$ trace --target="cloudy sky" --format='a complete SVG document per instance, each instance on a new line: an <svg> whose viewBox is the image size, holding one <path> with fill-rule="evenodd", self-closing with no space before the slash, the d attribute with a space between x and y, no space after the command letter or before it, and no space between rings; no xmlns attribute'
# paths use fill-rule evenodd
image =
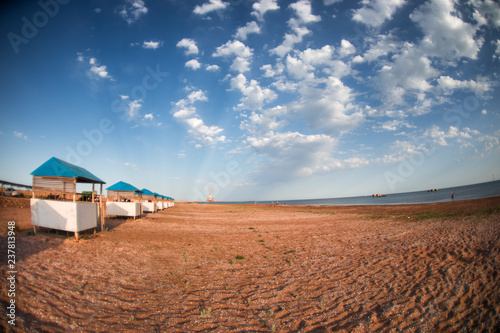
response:
<svg viewBox="0 0 500 333"><path fill-rule="evenodd" d="M122 181L183 200L204 200L210 186L217 200L281 200L338 197L403 192L483 182L500 178L500 5L494 0L434 0L422 1L394 0L301 0L295 1L273 0L125 0L99 1L41 0L37 1L12 1L0 10L0 111L0 179L31 184L30 172L53 156L84 167L109 184Z"/></svg>

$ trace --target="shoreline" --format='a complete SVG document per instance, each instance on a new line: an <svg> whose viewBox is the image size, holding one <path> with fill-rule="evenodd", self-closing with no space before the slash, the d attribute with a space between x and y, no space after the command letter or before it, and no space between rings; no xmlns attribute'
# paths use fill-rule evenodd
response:
<svg viewBox="0 0 500 333"><path fill-rule="evenodd" d="M332 206L336 207L341 206L351 206L355 207L370 206L380 206L391 205L395 206L402 205L413 205L428 204L439 203L454 202L487 199L492 198L499 197L499 194L494 196L490 196L471 199L451 199L440 201L419 202L415 203L394 203L352 204L290 204L289 202L293 201L324 200L337 200L335 199L313 199L301 200L279 201L278 206L312 206L327 207ZM239 202L235 201L223 201L207 202L200 201L196 202L178 202L181 204L194 204L211 205L215 204L226 205L260 205L264 206L269 205L274 201L265 202L267 201L258 201L255 203L244 201ZM350 197L345 198L339 198L342 199L350 199ZM370 198L368 195L366 198ZM359 198L365 198L364 196ZM378 200L375 197L374 200Z"/></svg>

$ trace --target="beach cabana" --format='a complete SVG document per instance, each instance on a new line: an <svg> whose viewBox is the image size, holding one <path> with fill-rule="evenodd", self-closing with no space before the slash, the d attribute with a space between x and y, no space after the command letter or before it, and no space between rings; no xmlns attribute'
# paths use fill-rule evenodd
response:
<svg viewBox="0 0 500 333"><path fill-rule="evenodd" d="M147 189L144 188L140 191L142 191L143 203L143 212L157 212L157 198L155 194Z"/></svg>
<svg viewBox="0 0 500 333"><path fill-rule="evenodd" d="M106 183L85 169L54 157L52 157L31 173L33 177L32 191L33 195L30 201L32 223L36 233L36 227L41 227L72 232L74 232L78 242L79 232L97 227L98 220L101 220L101 228L104 229L104 215L102 212L102 186ZM81 197L86 201L77 201L76 183L92 184L92 193L87 197ZM98 200L96 197L94 188L95 184L100 184L100 195ZM49 193L48 199L36 198L44 193Z"/></svg>
<svg viewBox="0 0 500 333"><path fill-rule="evenodd" d="M131 217L135 218L142 215L142 191L130 184L120 181L107 188L107 196L106 211L107 215L122 216Z"/></svg>
<svg viewBox="0 0 500 333"><path fill-rule="evenodd" d="M169 203L168 207L172 207L175 206L175 199L171 197L168 197L169 201Z"/></svg>
<svg viewBox="0 0 500 333"><path fill-rule="evenodd" d="M155 192L153 193L156 195L157 201L157 210L163 210L165 208L164 205L164 196L159 194Z"/></svg>

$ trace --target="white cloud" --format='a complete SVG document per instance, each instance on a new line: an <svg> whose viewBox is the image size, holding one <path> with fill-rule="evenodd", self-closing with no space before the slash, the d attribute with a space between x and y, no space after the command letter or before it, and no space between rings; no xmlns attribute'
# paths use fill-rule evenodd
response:
<svg viewBox="0 0 500 333"><path fill-rule="evenodd" d="M90 69L91 72L102 78L111 79L113 78L109 75L109 74L106 69L107 67L103 65L101 66L99 66L93 65Z"/></svg>
<svg viewBox="0 0 500 333"><path fill-rule="evenodd" d="M312 14L311 4L309 0L300 0L288 6L294 10L297 18L292 18L287 22L293 33L286 33L282 44L270 50L270 54L275 54L280 57L284 57L288 53L293 50L295 44L302 42L304 36L312 32L303 25L316 22L321 21L321 17Z"/></svg>
<svg viewBox="0 0 500 333"><path fill-rule="evenodd" d="M225 8L230 4L221 0L209 0L209 2L205 3L204 4L200 6L198 5L194 8L193 12L196 14L200 15L204 15L210 12L224 9Z"/></svg>
<svg viewBox="0 0 500 333"><path fill-rule="evenodd" d="M475 147L474 149L474 153L476 157L481 157L488 153L493 152L499 153L500 149L500 131L496 131L493 135L484 135L480 137L476 140L483 146Z"/></svg>
<svg viewBox="0 0 500 333"><path fill-rule="evenodd" d="M23 135L23 133L15 131L13 133L15 137L17 137L21 139L27 140L29 138L25 135Z"/></svg>
<svg viewBox="0 0 500 333"><path fill-rule="evenodd" d="M186 55L197 54L199 53L199 51L195 41L191 39L187 38L183 38L182 40L178 42L176 46L182 48L186 48L185 53Z"/></svg>
<svg viewBox="0 0 500 333"><path fill-rule="evenodd" d="M447 93L457 89L470 90L477 94L484 94L490 90L490 83L483 80L482 81L464 80L456 80L448 76L441 76L438 80L438 86Z"/></svg>
<svg viewBox="0 0 500 333"><path fill-rule="evenodd" d="M142 106L142 100L133 100L129 102L128 103L128 120L130 120L134 119L137 115L139 110Z"/></svg>
<svg viewBox="0 0 500 333"><path fill-rule="evenodd" d="M204 91L200 90L196 90L198 91L192 91L187 97L190 104L191 102L191 104L197 101L208 101L208 99Z"/></svg>
<svg viewBox="0 0 500 333"><path fill-rule="evenodd" d="M423 37L415 43L397 41L392 34L366 39L372 44L363 56L357 56L353 59L353 63L373 62L379 60L375 65L380 67L379 74L373 79L380 92L379 98L387 108L396 105L406 105L407 112L417 115L428 113L433 105L445 103L446 99L442 94L447 95L458 89L467 89L481 94L491 89L491 83L486 79L481 78L477 81L469 80L457 80L441 74L444 65L456 67L459 59L466 58L477 59L477 55L483 43L483 37L477 36L478 26L464 22L455 9L456 2L452 0L430 0L420 6L410 15L411 19L423 33ZM433 86L434 81L437 85Z"/></svg>
<svg viewBox="0 0 500 333"><path fill-rule="evenodd" d="M186 99L182 99L175 103L171 112L176 120L185 124L188 128L188 134L193 138L199 142L196 145L197 148L201 148L202 144L207 145L212 145L218 143L226 142L226 137L222 135L223 129L217 126L207 126L204 122L196 113L196 108L193 104L198 101L209 101L203 90L195 90L190 92Z"/></svg>
<svg viewBox="0 0 500 333"><path fill-rule="evenodd" d="M226 142L226 137L222 135L218 135L224 130L216 125L210 126L205 125L202 119L198 118L189 118L184 121L189 126L188 132L191 136L206 145L211 145L220 142Z"/></svg>
<svg viewBox="0 0 500 333"><path fill-rule="evenodd" d="M241 102L237 107L237 109L248 110L254 110L261 109L265 103L271 102L277 98L276 93L272 90L268 88L262 88L256 80L251 80L249 83L246 78L243 74L240 74L233 78L232 77L230 84L232 89L237 89L242 93L244 97L240 100Z"/></svg>
<svg viewBox="0 0 500 333"><path fill-rule="evenodd" d="M276 75L276 71L273 69L272 65L268 64L267 65L263 65L260 69L264 71L264 77L274 77Z"/></svg>
<svg viewBox="0 0 500 333"><path fill-rule="evenodd" d="M374 130L379 131L377 130L388 131L395 131L402 127L407 128L415 128L415 126L410 124L407 122L403 120L399 119L395 119L391 120L388 120L381 123L375 126L374 125Z"/></svg>
<svg viewBox="0 0 500 333"><path fill-rule="evenodd" d="M190 68L194 70L200 69L201 65L198 60L194 59L193 59L191 60L190 60L185 63L185 67Z"/></svg>
<svg viewBox="0 0 500 333"><path fill-rule="evenodd" d="M250 69L250 61L246 58L240 57L236 57L233 61L232 65L230 67L231 70L235 72L243 73L249 71Z"/></svg>
<svg viewBox="0 0 500 333"><path fill-rule="evenodd" d="M163 45L163 42L161 41L144 41L142 47L145 49L157 49Z"/></svg>
<svg viewBox="0 0 500 333"><path fill-rule="evenodd" d="M341 44L341 46L338 52L340 57L342 58L355 53L356 51L355 47L351 44L348 40L342 39Z"/></svg>
<svg viewBox="0 0 500 333"><path fill-rule="evenodd" d="M192 105L198 101L209 101L204 91L200 90L196 90L189 93L186 99L182 99L177 102L173 110L173 118L187 118L196 114L196 108Z"/></svg>
<svg viewBox="0 0 500 333"><path fill-rule="evenodd" d="M262 21L263 19L264 14L268 11L278 10L280 8L277 3L277 0L258 0L260 1L254 3L252 6L253 10L251 13L253 15L259 20Z"/></svg>
<svg viewBox="0 0 500 333"><path fill-rule="evenodd" d="M421 153L429 151L430 148L428 144L423 144L417 145L413 142L397 140L391 144L390 149L391 153L383 155L382 157L378 157L373 160L373 164L380 164L385 165L397 163L404 161L411 157Z"/></svg>
<svg viewBox="0 0 500 333"><path fill-rule="evenodd" d="M261 30L260 26L254 21L252 21L247 23L244 27L239 27L235 35L235 38L243 40L246 40L248 35L253 33L258 34L260 34Z"/></svg>
<svg viewBox="0 0 500 333"><path fill-rule="evenodd" d="M407 44L400 54L391 57L394 61L383 66L377 79L379 88L383 102L388 106L405 104L405 96L409 91L414 94L430 91L432 87L428 80L438 74L438 71L432 67L431 60L416 47L411 44Z"/></svg>
<svg viewBox="0 0 500 333"><path fill-rule="evenodd" d="M139 18L147 13L149 9L145 5L144 0L126 0L124 5L119 7L119 13L122 18L129 24L136 22Z"/></svg>
<svg viewBox="0 0 500 333"><path fill-rule="evenodd" d="M322 19L319 15L314 15L312 14L311 3L309 0L300 0L295 3L291 4L288 6L295 10L296 14L297 15L300 22L305 24L309 23L318 22Z"/></svg>
<svg viewBox="0 0 500 333"><path fill-rule="evenodd" d="M304 36L311 33L311 31L305 27L297 26L292 28L293 34L286 33L283 40L282 44L270 50L270 53L278 55L280 57L284 57L288 53L293 50L295 44L302 42Z"/></svg>
<svg viewBox="0 0 500 333"><path fill-rule="evenodd" d="M214 64L215 65L208 65L206 66L206 70L211 71L217 71L221 68L219 66Z"/></svg>
<svg viewBox="0 0 500 333"><path fill-rule="evenodd" d="M193 106L185 106L181 108L178 108L176 112L173 115L174 118L182 119L187 118L195 114L196 112L196 108Z"/></svg>
<svg viewBox="0 0 500 333"><path fill-rule="evenodd" d="M333 54L334 53L334 49L331 45L327 45L320 49L311 49L309 48L300 53L300 57L304 62L306 64L314 66L319 65L327 65L331 63Z"/></svg>
<svg viewBox="0 0 500 333"><path fill-rule="evenodd" d="M339 78L339 79L350 74L351 74L351 67L342 61L340 60L335 60L330 64L331 69L325 69L324 71L332 76Z"/></svg>
<svg viewBox="0 0 500 333"><path fill-rule="evenodd" d="M241 42L242 41L235 40L229 41L225 44L221 46L217 47L216 51L211 55L214 57L223 57L236 56L244 58L251 57L253 54L253 50Z"/></svg>
<svg viewBox="0 0 500 333"><path fill-rule="evenodd" d="M314 79L314 73L312 73L314 67L310 65L305 63L300 59L295 58L289 55L287 55L286 63L286 67L289 74L290 74L295 78L299 80L309 80L309 81Z"/></svg>
<svg viewBox="0 0 500 333"><path fill-rule="evenodd" d="M109 73L107 70L107 66L103 65L99 66L98 61L96 58L92 57L89 60L90 69L89 70L89 77L95 78L98 79L110 79L108 80L114 81L114 79ZM84 61L84 57L82 53L77 53L78 55L77 59L80 63Z"/></svg>
<svg viewBox="0 0 500 333"><path fill-rule="evenodd" d="M300 87L301 99L288 105L289 109L296 115L304 119L309 128L314 129L322 129L328 133L334 134L349 131L355 128L364 121L364 114L353 104L354 98L352 90L343 84L338 78L331 76L324 83L325 88L314 87L306 85Z"/></svg>
<svg viewBox="0 0 500 333"><path fill-rule="evenodd" d="M500 38L499 40L493 41L492 40L492 44L496 46L495 52L493 56L493 59L500 59Z"/></svg>
<svg viewBox="0 0 500 333"><path fill-rule="evenodd" d="M392 53L396 53L400 47L400 43L396 41L393 35L390 33L386 35L381 35L377 36L376 42L371 45L369 49L365 52L363 56L356 56L353 60L354 63L359 63L366 62L370 63L380 58L388 55Z"/></svg>
<svg viewBox="0 0 500 333"><path fill-rule="evenodd" d="M360 8L354 11L353 20L364 24L373 27L378 27L382 25L386 20L390 20L397 9L405 4L406 0L363 0L362 2L363 6Z"/></svg>
<svg viewBox="0 0 500 333"><path fill-rule="evenodd" d="M292 132L278 133L270 132L266 134L267 135L247 137L247 141L250 147L260 155L268 157L268 164L262 166L257 171L255 178L258 181L266 184L285 181L293 178L310 176L314 174L327 172L334 168L342 167L342 164L331 157L337 142L334 138L323 134L313 135L306 135L296 132Z"/></svg>
<svg viewBox="0 0 500 333"><path fill-rule="evenodd" d="M451 60L455 60L464 57L472 59L477 59L477 55L484 40L480 38L474 39L478 28L471 24L465 22L460 18L455 15L455 1L451 0L431 0L420 7L409 16L413 21L417 23L425 34L425 36L421 42L421 48L430 56L436 56Z"/></svg>
<svg viewBox="0 0 500 333"><path fill-rule="evenodd" d="M471 3L476 9L474 17L478 21L480 25L485 25L489 23L490 24L497 27L500 27L500 5L497 1L491 0L470 0L469 3Z"/></svg>
<svg viewBox="0 0 500 333"><path fill-rule="evenodd" d="M151 120L152 122L153 118L153 114L151 113L149 114L145 114L144 117L145 120Z"/></svg>
<svg viewBox="0 0 500 333"><path fill-rule="evenodd" d="M315 72L319 74L325 74L329 76L333 76L340 78L350 74L351 70L350 66L340 60L333 60L335 48L329 45L327 45L319 49L311 49L309 48L301 52L294 52L297 54L298 58L288 55L285 63L288 72L297 79L305 79L310 81L315 78ZM343 42L344 46L339 53L347 54L352 51L346 51L350 48ZM267 73L271 76L272 72L272 68L266 68Z"/></svg>
<svg viewBox="0 0 500 333"><path fill-rule="evenodd" d="M248 118L243 120L240 125L241 130L245 130L253 135L263 135L269 132L274 131L281 127L285 126L288 122L284 119L277 119L288 114L287 108L282 106L277 106L269 109L265 109L260 112L256 111L252 111Z"/></svg>
<svg viewBox="0 0 500 333"><path fill-rule="evenodd" d="M454 126L450 126L447 131L441 130L439 126L435 125L425 131L422 136L424 139L429 138L437 144L441 146L448 146L450 141L455 141L459 143L463 142L464 140L468 140L481 134L476 130L472 130L466 127L462 130Z"/></svg>
<svg viewBox="0 0 500 333"><path fill-rule="evenodd" d="M211 55L214 57L222 57L226 58L230 57L235 56L235 57L231 66L231 70L241 73L248 71L250 68L250 60L253 55L253 50L238 40L232 40L221 46L217 47L216 51Z"/></svg>

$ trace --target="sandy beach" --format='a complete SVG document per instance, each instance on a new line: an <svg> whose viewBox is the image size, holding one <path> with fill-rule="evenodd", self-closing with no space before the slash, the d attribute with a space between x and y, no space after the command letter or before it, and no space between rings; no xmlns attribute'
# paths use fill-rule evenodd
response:
<svg viewBox="0 0 500 333"><path fill-rule="evenodd" d="M44 233L33 236L25 234L30 228L28 199L2 198L0 205L0 233L5 234L7 221L15 220L20 228L16 237L16 327L8 325L4 309L0 313L2 330L18 332L115 332L119 331L172 332L384 332L392 331L419 332L500 331L500 197L485 199L429 204L389 206L288 206L180 204L170 209L135 220L111 219L106 222L107 230L85 236L77 243L73 237ZM0 236L0 302L3 309L7 307L7 236Z"/></svg>

